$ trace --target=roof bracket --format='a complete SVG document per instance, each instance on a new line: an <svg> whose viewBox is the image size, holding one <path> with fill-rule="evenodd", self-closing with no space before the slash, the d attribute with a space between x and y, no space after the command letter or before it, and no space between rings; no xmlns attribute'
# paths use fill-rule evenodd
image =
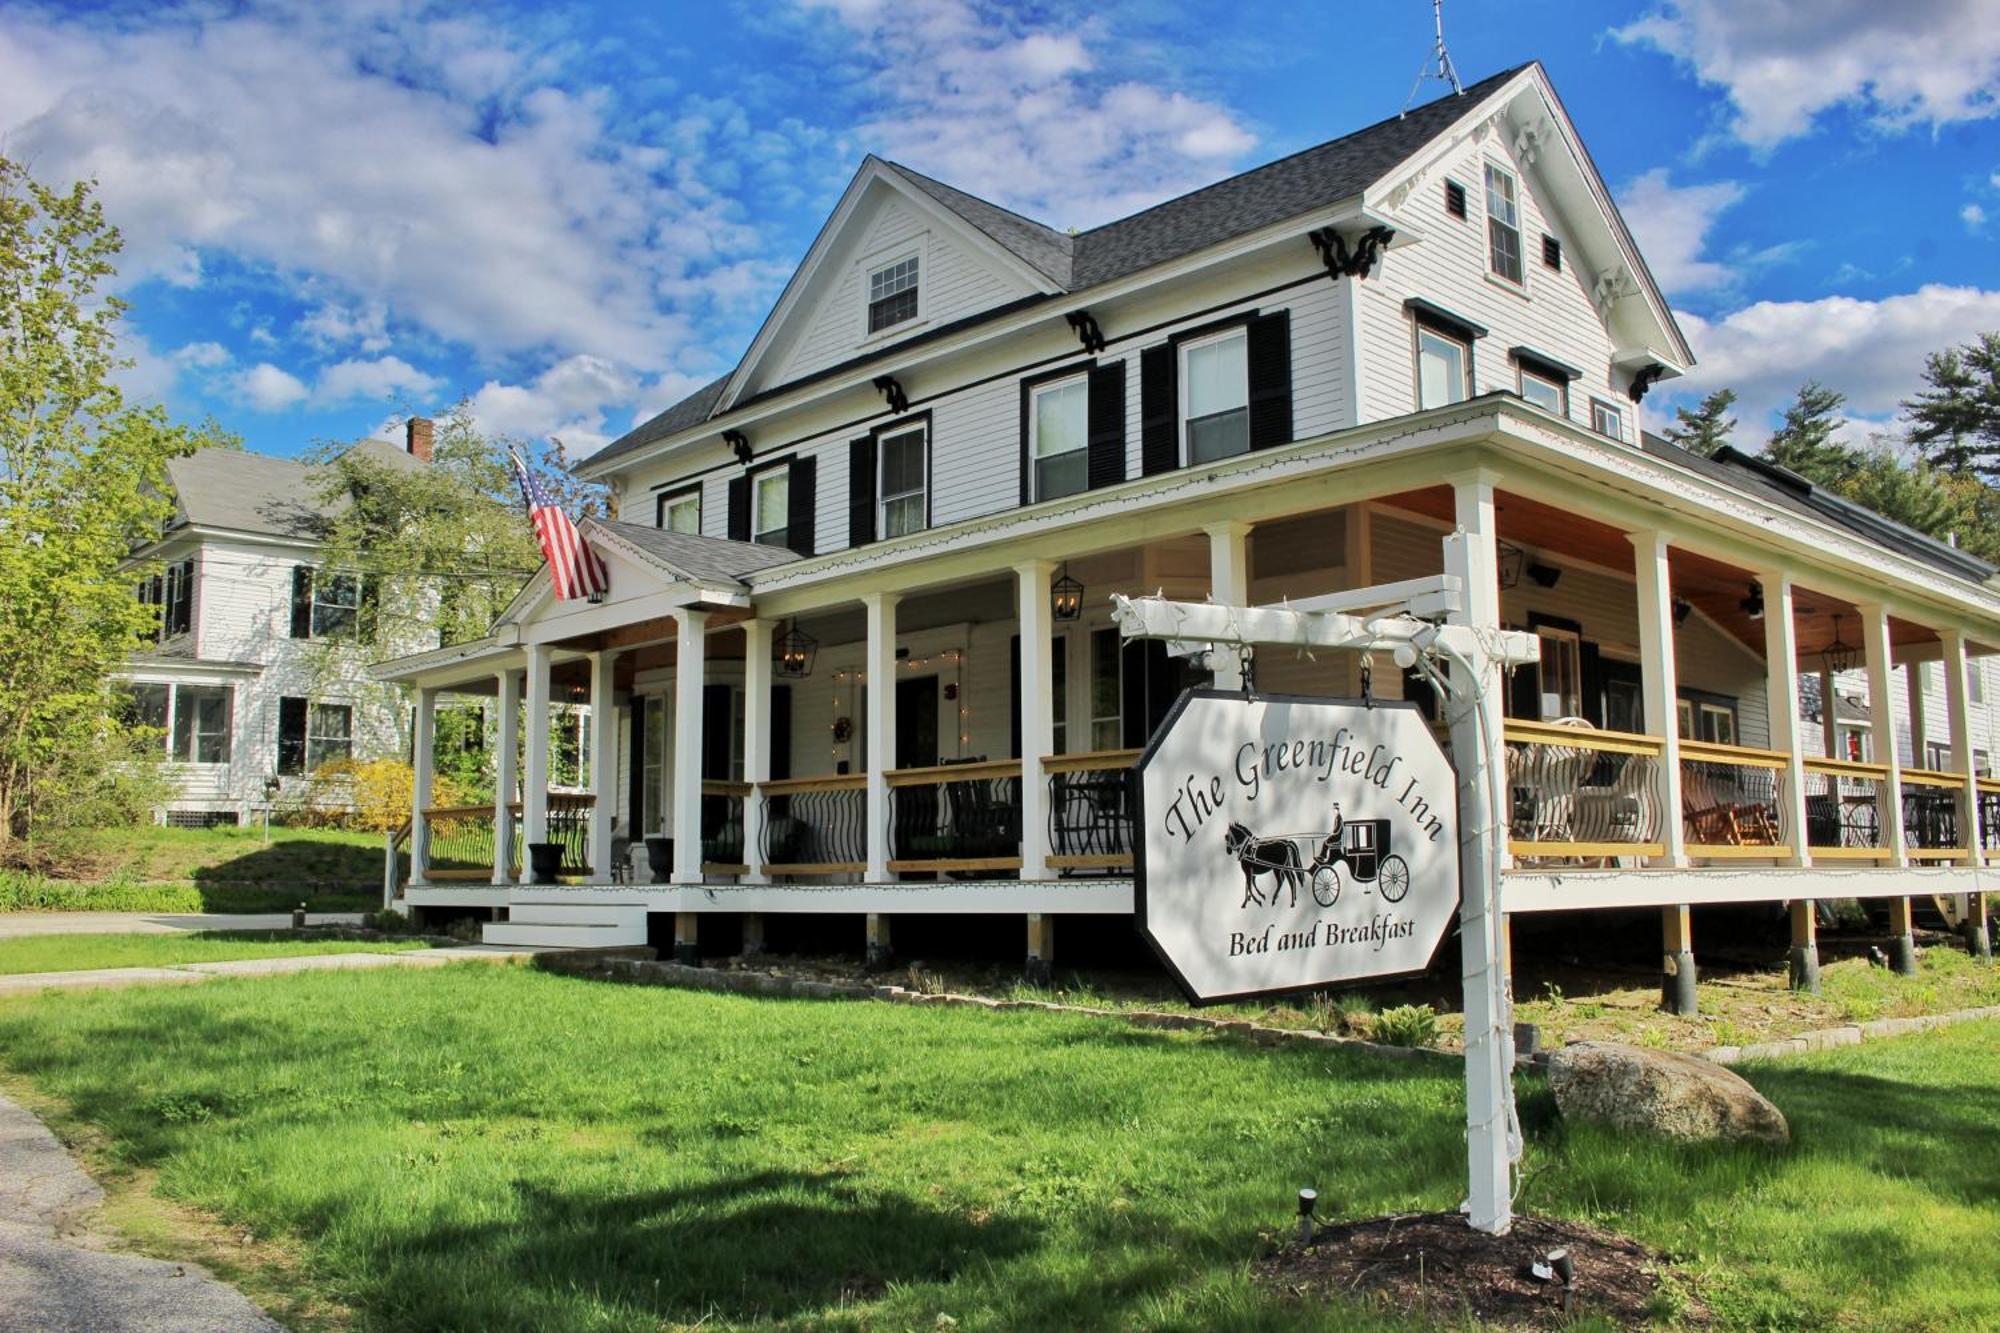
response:
<svg viewBox="0 0 2000 1333"><path fill-rule="evenodd" d="M722 432L722 439L731 449L738 463L748 467L754 457L751 443L741 431L730 429Z"/></svg>
<svg viewBox="0 0 2000 1333"><path fill-rule="evenodd" d="M1359 237L1350 251L1345 238L1333 227L1318 228L1308 233L1308 238L1318 252L1330 278L1336 280L1346 276L1364 280L1375 269L1382 252L1395 237L1393 228L1378 225L1370 228Z"/></svg>
<svg viewBox="0 0 2000 1333"><path fill-rule="evenodd" d="M1087 310L1067 312L1065 319L1071 329L1077 334L1083 350L1087 353L1094 355L1105 350L1108 344L1093 315Z"/></svg>
<svg viewBox="0 0 2000 1333"><path fill-rule="evenodd" d="M900 414L907 411L909 406L907 395L897 379L892 376L879 376L872 381L873 387L881 392L888 406L893 413Z"/></svg>
<svg viewBox="0 0 2000 1333"><path fill-rule="evenodd" d="M1646 365L1635 373L1628 389L1629 399L1636 404L1641 402L1652 385L1667 374L1666 367L1656 362Z"/></svg>

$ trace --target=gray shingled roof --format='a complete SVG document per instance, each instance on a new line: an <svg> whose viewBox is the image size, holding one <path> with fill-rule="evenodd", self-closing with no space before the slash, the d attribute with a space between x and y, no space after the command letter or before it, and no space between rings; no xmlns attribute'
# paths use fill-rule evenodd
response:
<svg viewBox="0 0 2000 1333"><path fill-rule="evenodd" d="M1469 107L1527 68L1523 64L1409 112L1072 237L896 163L883 164L1068 292L1077 292L1192 253L1351 196L1401 162L1462 117ZM640 425L592 457L593 465L622 456L708 420L729 377L725 376ZM906 344L893 344L871 355L892 355ZM1004 306L975 318L996 317L1014 307Z"/></svg>
<svg viewBox="0 0 2000 1333"><path fill-rule="evenodd" d="M586 530L593 527L642 550L680 574L699 581L741 582L746 576L760 570L797 560L800 556L787 548L666 531L655 527L592 518L585 523Z"/></svg>
<svg viewBox="0 0 2000 1333"><path fill-rule="evenodd" d="M304 540L318 540L339 507L325 504L310 465L299 460L227 448L207 448L167 462L168 479L178 511L168 527L196 526ZM382 440L363 440L352 449L394 464L421 466L403 450Z"/></svg>

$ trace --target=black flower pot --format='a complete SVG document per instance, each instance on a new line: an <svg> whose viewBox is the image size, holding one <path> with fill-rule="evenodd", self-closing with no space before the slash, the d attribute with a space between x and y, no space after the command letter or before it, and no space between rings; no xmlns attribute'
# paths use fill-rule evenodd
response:
<svg viewBox="0 0 2000 1333"><path fill-rule="evenodd" d="M557 883L563 855L563 848L560 843L528 843L527 848L530 866L530 883L537 885L553 885Z"/></svg>
<svg viewBox="0 0 2000 1333"><path fill-rule="evenodd" d="M669 882L673 867L674 853L674 841L672 837L647 836L644 840L648 865L652 878L651 882L657 884Z"/></svg>

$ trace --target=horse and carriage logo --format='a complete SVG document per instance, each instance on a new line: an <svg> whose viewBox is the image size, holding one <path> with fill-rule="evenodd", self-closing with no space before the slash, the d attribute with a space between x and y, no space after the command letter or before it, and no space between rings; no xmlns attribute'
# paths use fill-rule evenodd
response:
<svg viewBox="0 0 2000 1333"><path fill-rule="evenodd" d="M1408 893L1410 881L1409 864L1393 850L1390 819L1343 819L1338 801L1332 805L1332 829L1326 832L1259 836L1240 822L1229 823L1224 835L1225 850L1239 863L1244 881L1243 909L1265 905L1266 891L1258 882L1268 875L1272 881L1268 891L1270 907L1277 908L1280 891L1289 893L1288 907L1297 907L1299 887L1307 885L1321 908L1333 908L1342 890L1342 867L1358 885L1370 886L1386 903L1400 903Z"/></svg>

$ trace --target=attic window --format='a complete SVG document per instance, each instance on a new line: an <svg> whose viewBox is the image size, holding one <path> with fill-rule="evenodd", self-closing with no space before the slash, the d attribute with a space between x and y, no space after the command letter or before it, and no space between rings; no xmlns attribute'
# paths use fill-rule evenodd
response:
<svg viewBox="0 0 2000 1333"><path fill-rule="evenodd" d="M1445 208L1448 215L1461 219L1467 218L1467 206L1465 188L1458 182L1447 180L1444 183Z"/></svg>
<svg viewBox="0 0 2000 1333"><path fill-rule="evenodd" d="M1562 247L1559 239L1551 235L1544 233L1542 237L1542 260L1545 266L1551 270L1560 271L1562 267Z"/></svg>
<svg viewBox="0 0 2000 1333"><path fill-rule="evenodd" d="M913 255L869 272L868 332L872 334L916 318L919 306L919 257Z"/></svg>
<svg viewBox="0 0 2000 1333"><path fill-rule="evenodd" d="M1523 281L1521 236L1516 181L1511 173L1489 162L1486 167L1486 198L1489 228L1491 273L1508 282L1519 284Z"/></svg>

